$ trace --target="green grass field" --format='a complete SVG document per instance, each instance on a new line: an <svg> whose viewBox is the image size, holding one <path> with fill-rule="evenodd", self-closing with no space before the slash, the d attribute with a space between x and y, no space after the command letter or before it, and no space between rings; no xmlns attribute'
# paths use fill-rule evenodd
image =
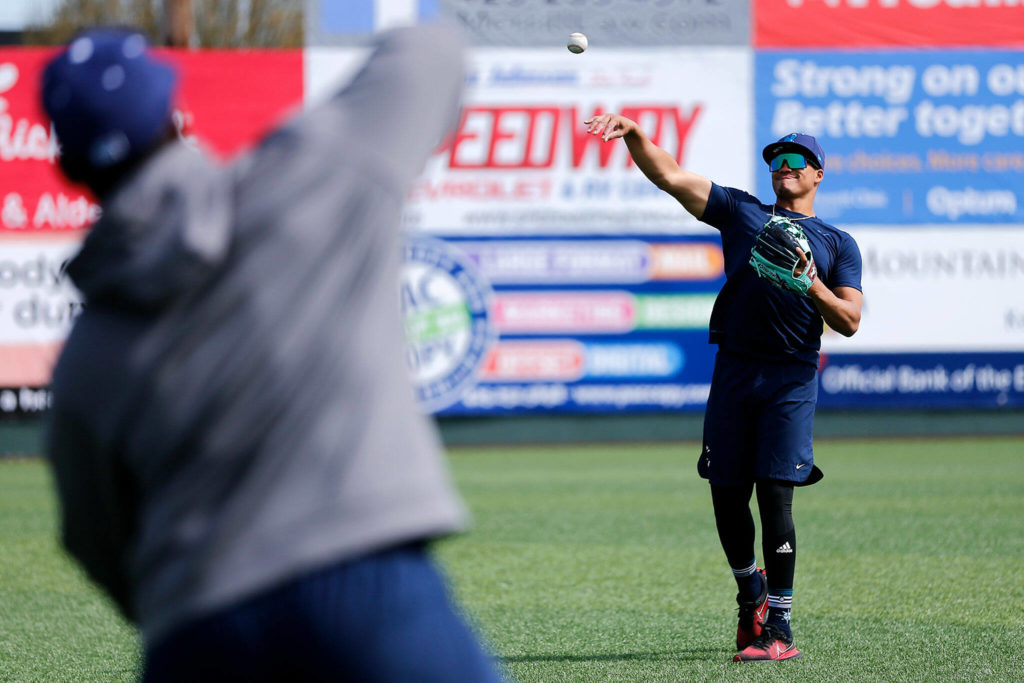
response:
<svg viewBox="0 0 1024 683"><path fill-rule="evenodd" d="M1007 681L1024 679L1024 438L820 441L816 459L827 475L821 484L796 492L795 511L799 545L793 627L804 659L780 664L732 664L735 586L717 542L706 484L695 475L696 444L677 444L456 450L450 455L457 481L475 517L474 531L438 545L438 553L460 598L516 681L658 681L790 679L816 681ZM0 462L0 681L132 680L138 650L132 632L56 548L54 506L44 465L32 460Z"/></svg>

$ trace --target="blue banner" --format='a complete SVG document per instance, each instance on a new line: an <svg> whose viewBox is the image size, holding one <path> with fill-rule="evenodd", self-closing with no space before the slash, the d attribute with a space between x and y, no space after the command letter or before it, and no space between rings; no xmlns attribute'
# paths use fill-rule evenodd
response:
<svg viewBox="0 0 1024 683"><path fill-rule="evenodd" d="M826 174L816 198L815 211L836 224L903 224L1024 223L1024 52L983 50L789 51L758 51L755 70L756 138L761 145L794 131L817 136L826 154ZM770 175L760 163L756 186L761 197L772 195Z"/></svg>
<svg viewBox="0 0 1024 683"><path fill-rule="evenodd" d="M439 238L418 233L407 235L401 297L409 347L408 359L421 405L434 414L447 416L553 412L582 413L673 411L702 412L706 404L717 347L708 344L708 322L715 298L724 281L721 247L717 235L657 236L552 236ZM823 352L819 376L819 406L825 408L1024 408L1024 351L915 352L906 350L851 352Z"/></svg>
<svg viewBox="0 0 1024 683"><path fill-rule="evenodd" d="M670 410L703 411L709 389L715 348L708 344L708 322L715 297L724 280L720 240L715 234L686 236L463 237L442 239L414 233L407 238L403 271L402 298L410 367L421 406L438 415L461 415L544 412L589 412Z"/></svg>
<svg viewBox="0 0 1024 683"><path fill-rule="evenodd" d="M832 354L824 358L819 376L819 406L826 408L889 408L920 409L943 408L1019 408L1024 406L1024 352L1011 353L895 353L857 354Z"/></svg>

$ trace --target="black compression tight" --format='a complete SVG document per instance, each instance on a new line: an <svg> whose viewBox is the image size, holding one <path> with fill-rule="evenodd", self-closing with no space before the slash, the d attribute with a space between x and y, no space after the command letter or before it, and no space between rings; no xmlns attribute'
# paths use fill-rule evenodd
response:
<svg viewBox="0 0 1024 683"><path fill-rule="evenodd" d="M762 531L762 556L770 587L774 589L792 589L796 556L796 539L792 513L793 485L773 480L760 480L755 484ZM719 537L730 566L736 568L747 566L754 554L755 527L749 504L755 485L751 483L733 487L711 485L712 498Z"/></svg>

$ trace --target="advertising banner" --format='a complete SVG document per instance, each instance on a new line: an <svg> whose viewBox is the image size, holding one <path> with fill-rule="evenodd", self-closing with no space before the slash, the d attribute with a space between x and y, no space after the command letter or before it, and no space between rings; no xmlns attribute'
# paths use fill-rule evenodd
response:
<svg viewBox="0 0 1024 683"><path fill-rule="evenodd" d="M586 34L593 48L624 46L647 47L651 46L748 45L750 32L749 3L745 0L632 0L628 2L611 2L607 0L491 0L487 3L476 0L439 0L443 16L450 18L463 27L476 45L515 46L564 46L569 33L580 32Z"/></svg>
<svg viewBox="0 0 1024 683"><path fill-rule="evenodd" d="M823 356L820 375L819 406L826 408L864 408L873 409L894 408L915 409L954 408L1024 408L1024 354L1019 353L929 354L924 353L830 354Z"/></svg>
<svg viewBox="0 0 1024 683"><path fill-rule="evenodd" d="M620 112L638 121L652 139L688 168L725 184L750 187L751 156L750 50L733 48L622 50L574 56L561 47L550 50L475 50L469 57L465 103L455 132L430 160L411 192L405 216L406 227L438 235L539 234L605 234L708 232L675 201L652 185L632 163L622 140L605 143L586 132L585 120L603 112ZM326 48L307 51L307 100L315 101L347 78L360 62L362 52Z"/></svg>
<svg viewBox="0 0 1024 683"><path fill-rule="evenodd" d="M1017 352L1024 359L1024 228L966 225L954 230L947 227L896 228L892 226L851 229L862 253L864 298L862 321L859 331L849 339L829 331L823 339L823 350L839 353L883 352L900 353L943 352Z"/></svg>
<svg viewBox="0 0 1024 683"><path fill-rule="evenodd" d="M100 215L100 208L83 187L68 184L56 167L58 144L37 100L41 71L52 49L0 48L0 386L21 388L0 395L0 412L33 412L47 407L39 392L27 388L46 386L54 360L81 304L63 269L76 250L87 229ZM301 50L237 52L197 51L183 52L159 51L162 56L178 66L181 74L179 97L173 116L182 139L191 144L201 144L225 159L256 141L261 134L302 103L302 54Z"/></svg>
<svg viewBox="0 0 1024 683"><path fill-rule="evenodd" d="M97 219L99 209L81 187L70 185L60 176L55 165L58 147L38 101L39 79L52 50L11 48L0 50L0 234L79 231ZM201 142L225 158L255 141L261 133L302 102L302 52L296 50L267 52L157 51L180 68L181 80L174 118L183 139Z"/></svg>
<svg viewBox="0 0 1024 683"><path fill-rule="evenodd" d="M462 27L473 45L487 46L564 48L568 35L574 32L585 33L595 48L630 46L748 45L750 33L750 6L746 0L631 0L627 2L606 0L346 0L342 2L327 0L305 0L307 46L366 44L373 33L390 28L443 18Z"/></svg>
<svg viewBox="0 0 1024 683"><path fill-rule="evenodd" d="M763 48L783 48L820 47L827 48L902 47L1024 47L1024 32L1020 30L1024 7L1018 0L754 0L754 45Z"/></svg>
<svg viewBox="0 0 1024 683"><path fill-rule="evenodd" d="M422 407L441 415L467 415L518 412L593 412L674 410L703 411L709 389L714 349L708 342L708 321L715 296L723 281L723 257L717 236L550 237L534 235L515 238L438 238L419 233L408 234L402 281L402 302L409 344L408 359Z"/></svg>
<svg viewBox="0 0 1024 683"><path fill-rule="evenodd" d="M80 297L64 273L65 263L78 248L78 240L61 234L50 235L43 234L32 237L0 236L0 387L38 387L48 384L53 363L74 318L81 309Z"/></svg>
<svg viewBox="0 0 1024 683"><path fill-rule="evenodd" d="M793 131L817 136L826 154L826 173L815 202L817 213L838 224L1024 224L1024 52L959 50L951 51L844 51L758 52L756 59L756 138L761 145ZM770 176L763 164L757 176L758 192L770 196Z"/></svg>
<svg viewBox="0 0 1024 683"><path fill-rule="evenodd" d="M957 231L946 227L898 228L893 226L853 229L863 255L864 308L860 329L851 339L827 330L823 338L819 404L824 407L857 408L964 408L1024 406L1024 244L1024 229L967 224Z"/></svg>
<svg viewBox="0 0 1024 683"><path fill-rule="evenodd" d="M751 51L746 48L617 48L570 55L560 43L548 49L477 48L470 53L463 110L452 136L440 144L412 188L404 218L408 233L400 292L409 343L408 362L423 409L445 416L528 412L701 411L707 396L715 348L707 343L708 317L723 276L719 236L650 183L630 161L622 141L607 143L585 133L584 119L611 110L636 118L654 141L687 167L718 182L772 197L768 173L757 154L762 144L795 130L818 135L827 154L826 176L815 203L819 215L854 234L863 254L865 299L861 330L851 339L825 330L820 393L822 407L994 407L1024 405L1024 195L1024 52L969 50L929 51ZM0 49L0 413L44 411L51 365L81 304L63 269L100 208L81 188L66 184L56 172L57 143L36 102L39 72L50 50ZM300 52L165 52L182 70L182 92L174 116L182 137L229 159L299 105L325 96L358 68L367 52L356 48L321 48Z"/></svg>

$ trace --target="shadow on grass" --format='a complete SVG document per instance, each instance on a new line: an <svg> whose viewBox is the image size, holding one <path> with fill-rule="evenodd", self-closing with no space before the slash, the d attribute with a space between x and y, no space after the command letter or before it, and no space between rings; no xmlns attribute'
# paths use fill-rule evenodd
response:
<svg viewBox="0 0 1024 683"><path fill-rule="evenodd" d="M697 648L686 650L677 650L661 652L637 652L594 654L559 654L517 655L501 657L500 661L507 663L546 662L591 662L614 661L691 661L706 660L722 656L722 650L715 648Z"/></svg>

